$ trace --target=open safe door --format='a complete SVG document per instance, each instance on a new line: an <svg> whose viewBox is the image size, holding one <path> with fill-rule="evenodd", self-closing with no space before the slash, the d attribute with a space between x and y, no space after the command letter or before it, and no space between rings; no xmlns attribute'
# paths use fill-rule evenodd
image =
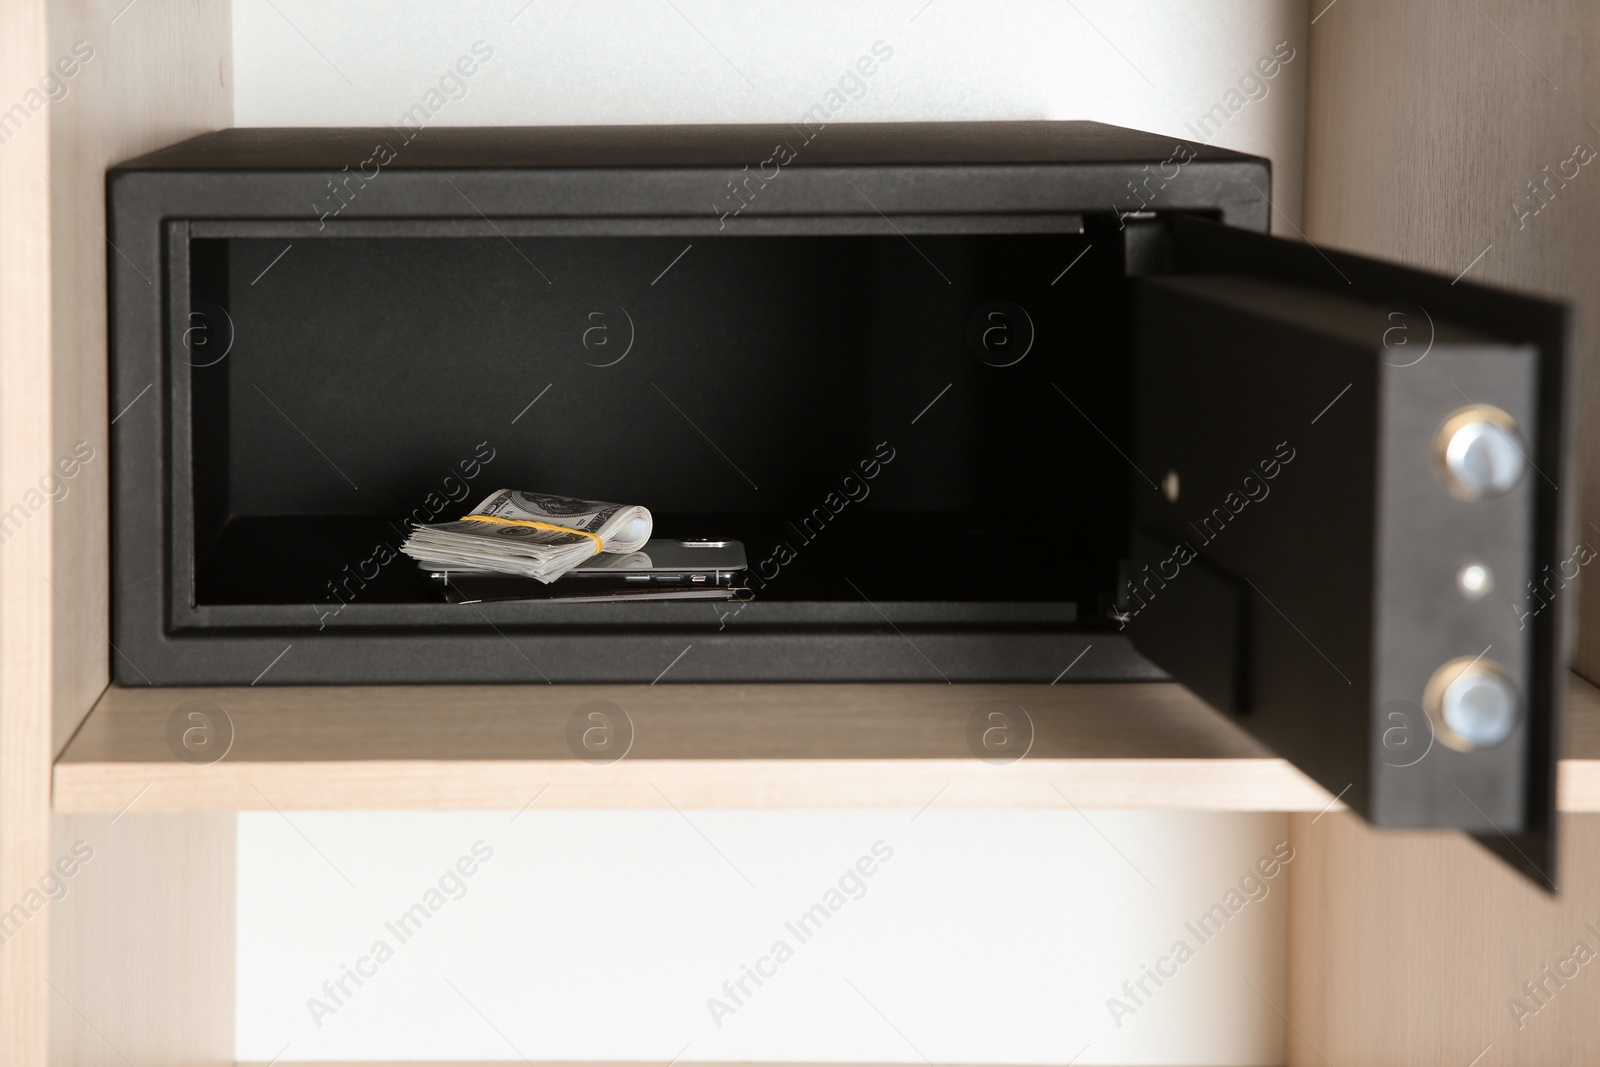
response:
<svg viewBox="0 0 1600 1067"><path fill-rule="evenodd" d="M1129 237L1130 259L1140 270L1133 463L1138 470L1130 554L1115 609L1140 651L1380 827L1463 829L1548 890L1556 888L1554 795L1566 658L1561 618L1576 600L1571 580L1594 553L1568 533L1564 512L1578 491L1566 473L1565 354L1568 315L1558 305L1180 216Z"/></svg>

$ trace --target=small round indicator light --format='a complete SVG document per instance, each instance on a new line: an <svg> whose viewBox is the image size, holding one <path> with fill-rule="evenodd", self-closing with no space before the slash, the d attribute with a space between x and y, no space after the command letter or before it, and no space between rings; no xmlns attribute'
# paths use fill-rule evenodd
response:
<svg viewBox="0 0 1600 1067"><path fill-rule="evenodd" d="M1492 572L1483 564L1474 562L1462 567L1457 573L1456 583L1463 596L1469 600L1476 601L1493 591L1494 585Z"/></svg>

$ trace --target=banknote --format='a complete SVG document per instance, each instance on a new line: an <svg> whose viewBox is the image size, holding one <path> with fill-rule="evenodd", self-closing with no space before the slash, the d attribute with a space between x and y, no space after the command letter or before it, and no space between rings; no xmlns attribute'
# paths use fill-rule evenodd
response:
<svg viewBox="0 0 1600 1067"><path fill-rule="evenodd" d="M650 538L654 520L645 507L578 499L547 493L499 489L458 520L414 527L401 550L424 567L435 570L471 570L523 575L548 583L602 553L622 557L638 552Z"/></svg>

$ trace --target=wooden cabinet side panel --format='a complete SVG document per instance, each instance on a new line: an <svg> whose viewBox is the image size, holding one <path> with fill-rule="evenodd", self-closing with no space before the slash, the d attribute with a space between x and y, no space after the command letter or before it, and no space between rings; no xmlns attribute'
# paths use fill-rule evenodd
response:
<svg viewBox="0 0 1600 1067"><path fill-rule="evenodd" d="M142 815L129 813L119 816L57 816L54 822L50 894L51 960L49 985L50 1063L69 1067L127 1067L127 1063L196 1067L225 1067L234 1061L236 817L230 814Z"/></svg>
<svg viewBox="0 0 1600 1067"><path fill-rule="evenodd" d="M107 260L120 254L108 243L104 174L110 165L232 123L231 5L200 0L138 0L76 0L49 4L48 66L37 74L55 74L65 93L35 120L50 123L48 198L52 254L50 299L36 310L51 318L53 355L48 390L30 398L43 442L32 478L50 477L56 495L47 506L53 523L49 626L53 636L50 701L54 750L60 752L109 680L109 553L109 431L112 418L150 418L161 403L159 387L137 399L107 394Z"/></svg>
<svg viewBox="0 0 1600 1067"><path fill-rule="evenodd" d="M1419 1063L1548 1064L1589 1062L1600 1045L1600 815L1571 815L1562 817L1563 860L1557 896L1547 895L1462 834L1375 830L1348 813L1291 816L1291 840L1297 852L1291 882L1289 1064L1413 1065Z"/></svg>

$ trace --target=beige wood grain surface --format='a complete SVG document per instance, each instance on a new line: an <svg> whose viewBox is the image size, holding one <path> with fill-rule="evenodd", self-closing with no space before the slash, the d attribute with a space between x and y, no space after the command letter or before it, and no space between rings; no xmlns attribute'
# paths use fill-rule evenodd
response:
<svg viewBox="0 0 1600 1067"><path fill-rule="evenodd" d="M1461 835L1374 830L1347 812L1294 815L1290 838L1298 856L1291 870L1289 1057L1290 1065L1453 1065L1464 1067L1483 1053L1478 1065L1593 1064L1600 1048L1600 962L1567 963L1579 941L1600 959L1600 815L1572 815L1561 818L1561 857L1553 874L1561 894L1551 896ZM1539 999L1529 994L1523 983L1545 984ZM1548 977L1564 968L1567 979Z"/></svg>
<svg viewBox="0 0 1600 1067"><path fill-rule="evenodd" d="M1177 684L1054 686L497 686L109 689L56 766L55 807L65 812L253 810L279 808L387 809L519 808L533 798L550 807L920 807L937 795L940 804L974 807L1059 806L1320 812L1330 795ZM1568 756L1560 768L1560 803L1569 810L1600 810L1600 689L1572 678ZM991 704L1022 708L1034 729L1026 759L1000 766L976 758L967 732L974 712ZM625 758L605 766L581 761L566 732L575 711L598 699L619 724L622 708L634 734ZM195 705L232 727L227 756L205 766L180 761L170 746L169 723Z"/></svg>
<svg viewBox="0 0 1600 1067"><path fill-rule="evenodd" d="M919 807L932 801L959 806L1078 806L1248 810L1320 810L1332 800L1326 792L1176 684L1057 686L490 686L179 689L110 689L57 765L55 804L58 811L182 811L283 808L520 808L538 792L540 805L558 807ZM176 759L166 732L174 713L197 699L225 712L234 736L225 759L200 767ZM566 732L574 711L596 699L624 709L634 735L625 759L599 766L578 758ZM1026 759L1000 766L977 758L968 733L974 712L994 704L1024 710L1034 737Z"/></svg>
<svg viewBox="0 0 1600 1067"><path fill-rule="evenodd" d="M51 866L51 760L86 715L106 683L108 578L105 263L104 174L105 165L229 121L232 105L223 64L230 48L229 7L192 0L143 0L129 12L119 0L2 0L0 9L0 225L0 515L10 517L0 538L0 911L27 902ZM47 982L50 907L34 915L0 949L0 1065L43 1065L49 1057L47 1019L62 1010ZM67 478L62 467L80 441L94 454Z"/></svg>
<svg viewBox="0 0 1600 1067"><path fill-rule="evenodd" d="M228 762L325 762L359 760L572 760L566 734L569 715L594 700L623 708L636 727L629 760L973 759L965 734L971 712L994 702L1024 709L1034 726L1035 741L1028 758L1262 758L1266 750L1177 684L1147 684L1025 685L816 684L812 685L524 685L345 687L109 688L61 760L63 765L97 762L173 763L164 730L174 710L199 699L225 709L237 729Z"/></svg>
<svg viewBox="0 0 1600 1067"><path fill-rule="evenodd" d="M70 92L50 109L51 287L48 300L34 311L49 314L52 352L47 390L28 397L32 424L47 433L48 463L57 465L83 443L94 455L67 484L67 496L51 506L52 550L49 614L35 620L51 634L53 744L58 754L109 680L109 421L150 417L162 402L157 389L137 399L123 396L113 411L108 391L106 259L120 254L108 244L105 211L105 172L111 165L232 123L230 5L199 0L111 0L58 0L50 4L49 53L52 63L82 41L95 52L69 82Z"/></svg>
<svg viewBox="0 0 1600 1067"><path fill-rule="evenodd" d="M52 753L50 715L52 646L50 628L51 518L46 507L30 511L28 494L51 463L49 404L51 336L51 192L47 182L51 142L48 112L27 110L27 95L50 60L45 0L5 0L0 5L0 109L22 104L24 119L0 125L6 139L0 146L0 530L0 735L0 911L20 903L49 862L49 765ZM0 947L0 1064L42 1064L46 1053L47 921L28 922ZM24 511L6 522L14 507Z"/></svg>
<svg viewBox="0 0 1600 1067"><path fill-rule="evenodd" d="M235 820L230 814L146 815L130 813L119 816L70 816L55 819L53 861L90 859L56 868L75 871L63 881L65 895L51 906L50 1060L71 1067L146 1067L218 1067L234 1062L235 882Z"/></svg>

